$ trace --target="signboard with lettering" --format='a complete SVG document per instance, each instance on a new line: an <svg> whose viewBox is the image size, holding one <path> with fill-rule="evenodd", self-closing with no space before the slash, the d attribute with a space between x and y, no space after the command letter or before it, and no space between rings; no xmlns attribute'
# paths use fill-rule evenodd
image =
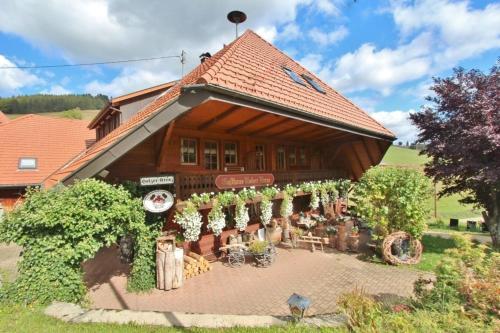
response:
<svg viewBox="0 0 500 333"><path fill-rule="evenodd" d="M145 177L141 177L140 180L140 185L143 186L152 186L170 184L174 184L176 178L172 175L165 175L165 176Z"/></svg>
<svg viewBox="0 0 500 333"><path fill-rule="evenodd" d="M263 186L272 185L274 182L274 175L269 173L264 174L232 174L218 175L215 180L215 184L218 189L224 189L241 188L255 186Z"/></svg>

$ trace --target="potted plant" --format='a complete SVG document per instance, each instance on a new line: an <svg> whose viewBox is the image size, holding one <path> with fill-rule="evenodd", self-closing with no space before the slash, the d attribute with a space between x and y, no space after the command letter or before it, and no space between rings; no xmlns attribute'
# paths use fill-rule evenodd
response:
<svg viewBox="0 0 500 333"><path fill-rule="evenodd" d="M355 227L352 227L351 232L348 238L348 245L350 250L354 252L356 252L358 251L359 243L359 229L357 226L353 226Z"/></svg>
<svg viewBox="0 0 500 333"><path fill-rule="evenodd" d="M337 224L336 227L337 229L336 246L339 251L346 251L347 249L347 241L346 222L347 218L343 216L339 216L336 220Z"/></svg>
<svg viewBox="0 0 500 333"><path fill-rule="evenodd" d="M262 241L258 240L253 242L249 245L249 250L252 255L253 255L257 265L260 266L267 266L272 262L271 260L269 248L269 242L267 241Z"/></svg>
<svg viewBox="0 0 500 333"><path fill-rule="evenodd" d="M291 237L292 245L295 249L297 246L297 241L299 238L299 237L303 235L303 230L299 228L295 227L290 230L291 233Z"/></svg>
<svg viewBox="0 0 500 333"><path fill-rule="evenodd" d="M330 247L335 248L336 246L337 236L337 232L338 232L336 227L332 225L328 225L330 226L327 226L325 231L329 238L329 243Z"/></svg>
<svg viewBox="0 0 500 333"><path fill-rule="evenodd" d="M323 237L325 233L325 229L326 227L325 222L326 224L326 219L324 216L320 215L319 216L315 218L316 224L315 232L316 236Z"/></svg>

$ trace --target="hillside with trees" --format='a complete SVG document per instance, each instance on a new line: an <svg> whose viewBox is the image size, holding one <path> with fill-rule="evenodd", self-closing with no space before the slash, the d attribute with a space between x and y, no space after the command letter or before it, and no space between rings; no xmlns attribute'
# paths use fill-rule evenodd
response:
<svg viewBox="0 0 500 333"><path fill-rule="evenodd" d="M34 113L57 112L78 108L83 110L92 109L101 109L109 100L107 96L99 94L94 96L89 94L75 94L59 95L37 94L35 95L28 95L16 96L4 98L0 98L0 110L7 114L25 114Z"/></svg>

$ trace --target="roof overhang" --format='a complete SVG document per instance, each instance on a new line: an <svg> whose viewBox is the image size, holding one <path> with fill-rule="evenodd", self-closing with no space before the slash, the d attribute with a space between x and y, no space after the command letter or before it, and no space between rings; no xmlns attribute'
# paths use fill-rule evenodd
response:
<svg viewBox="0 0 500 333"><path fill-rule="evenodd" d="M214 85L202 84L183 87L179 96L164 106L151 117L144 121L101 152L97 156L63 179L63 184L72 184L75 180L93 177L149 137L164 127L173 120L197 106L210 100L220 101L254 109L260 111L283 116L354 134L389 142L395 141L395 137L370 131L352 126L306 112L264 100Z"/></svg>
<svg viewBox="0 0 500 333"><path fill-rule="evenodd" d="M391 142L396 141L396 137L376 132L353 126L349 124L336 121L330 118L323 117L299 109L293 108L277 103L272 102L219 86L208 84L198 84L183 87L181 91L191 93L210 92L209 99L221 101L270 113L285 116L291 118L350 133Z"/></svg>
<svg viewBox="0 0 500 333"><path fill-rule="evenodd" d="M0 189L14 189L19 188L32 187L41 186L41 184L39 183L30 183L28 184L0 184Z"/></svg>

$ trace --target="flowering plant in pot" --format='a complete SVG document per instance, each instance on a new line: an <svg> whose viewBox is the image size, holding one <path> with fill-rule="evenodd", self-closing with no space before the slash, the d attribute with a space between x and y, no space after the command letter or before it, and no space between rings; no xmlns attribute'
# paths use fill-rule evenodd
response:
<svg viewBox="0 0 500 333"><path fill-rule="evenodd" d="M352 227L350 234L348 238L348 245L350 250L354 252L356 252L358 251L359 243L359 229L357 226L353 226L355 227Z"/></svg>
<svg viewBox="0 0 500 333"><path fill-rule="evenodd" d="M330 246L334 248L336 245L337 235L338 231L336 227L332 225L328 225L325 231L329 238L329 240Z"/></svg>
<svg viewBox="0 0 500 333"><path fill-rule="evenodd" d="M291 236L292 245L293 247L297 247L297 241L299 237L303 235L303 230L299 228L295 227L290 230Z"/></svg>

